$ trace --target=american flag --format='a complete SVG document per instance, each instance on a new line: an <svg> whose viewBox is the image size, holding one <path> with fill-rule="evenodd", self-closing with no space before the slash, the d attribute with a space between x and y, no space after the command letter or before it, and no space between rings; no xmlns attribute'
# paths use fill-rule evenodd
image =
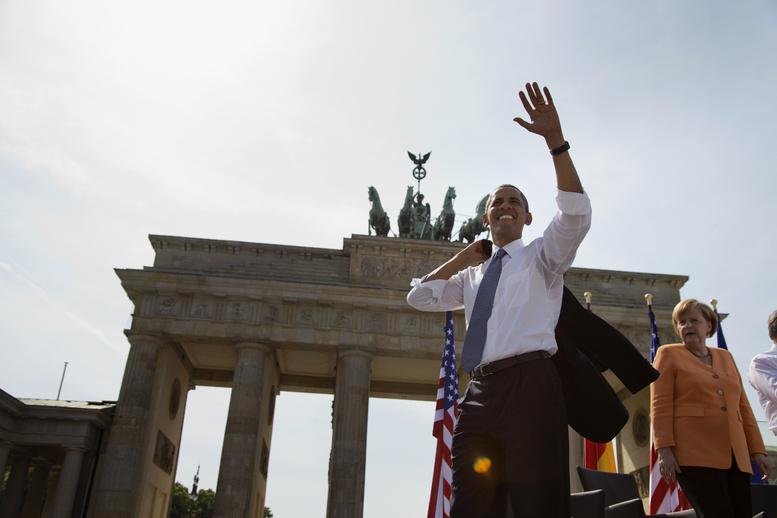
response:
<svg viewBox="0 0 777 518"><path fill-rule="evenodd" d="M669 484L662 478L659 471L658 458L656 451L651 437L650 477L650 488L649 509L650 515L672 512L681 510L690 509L690 505L676 481ZM654 314L652 308L652 304L648 304L651 329L651 363L653 362L660 344L658 332Z"/></svg>
<svg viewBox="0 0 777 518"><path fill-rule="evenodd" d="M447 312L445 330L445 342L438 386L437 403L433 428L433 436L437 438L437 444L431 493L428 514L428 518L449 518L450 508L452 470L451 461L451 448L453 431L457 421L458 411L458 380L456 370L456 364L452 312Z"/></svg>

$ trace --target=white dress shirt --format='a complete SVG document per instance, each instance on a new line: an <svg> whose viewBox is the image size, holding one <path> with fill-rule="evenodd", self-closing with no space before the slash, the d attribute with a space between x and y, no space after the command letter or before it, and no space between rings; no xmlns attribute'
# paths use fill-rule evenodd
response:
<svg viewBox="0 0 777 518"><path fill-rule="evenodd" d="M760 403L767 417L769 429L777 436L777 343L770 350L759 354L753 358L748 369L748 378L751 385L755 390L759 397Z"/></svg>
<svg viewBox="0 0 777 518"><path fill-rule="evenodd" d="M541 237L524 246L521 238L504 246L506 253L502 260L503 269L495 295L493 310L487 326L487 337L480 364L528 352L544 350L552 355L556 352L555 329L559 316L563 291L563 276L573 262L577 249L590 228L591 208L587 194L558 191L556 200L559 210ZM481 265L466 268L447 280L433 280L413 279L407 301L414 308L424 311L446 311L464 308L466 321L468 326L479 285L494 256Z"/></svg>

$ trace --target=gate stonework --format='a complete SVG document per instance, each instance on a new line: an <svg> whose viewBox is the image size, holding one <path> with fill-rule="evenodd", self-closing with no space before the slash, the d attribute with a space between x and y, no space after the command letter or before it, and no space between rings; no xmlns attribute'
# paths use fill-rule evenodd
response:
<svg viewBox="0 0 777 518"><path fill-rule="evenodd" d="M95 504L89 516L133 517L168 516L188 390L198 385L232 387L216 496L215 517L262 516L271 444L275 396L283 390L334 394L333 427L327 510L327 518L362 517L369 397L383 397L433 401L436 395L442 346L443 314L416 312L405 303L410 279L427 273L462 249L465 244L357 235L344 239L343 250L154 235L149 237L156 254L153 267L115 270L135 307L128 335L130 352L108 444L98 468ZM571 268L565 282L581 301L586 290L593 293L593 310L623 332L647 357L650 338L644 294L652 292L655 310L665 342L671 335L671 308L680 300L679 289L689 278L682 276ZM644 435L644 411L650 407L647 391L632 396L609 372L608 377L632 415L619 437L618 454L625 472L638 472L648 465L648 452L640 442ZM572 433L570 468L582 463L582 440ZM463 311L454 314L454 325L461 335L465 329ZM460 383L466 383L466 375L460 371Z"/></svg>

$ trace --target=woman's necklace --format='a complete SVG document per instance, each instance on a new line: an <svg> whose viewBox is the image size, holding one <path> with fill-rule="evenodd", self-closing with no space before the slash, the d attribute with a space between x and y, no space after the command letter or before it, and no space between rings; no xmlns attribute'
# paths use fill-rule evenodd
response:
<svg viewBox="0 0 777 518"><path fill-rule="evenodd" d="M707 349L707 353L702 355L698 354L688 346L684 345L685 348L695 356L701 360L705 365L711 365L712 360L711 357L711 351L708 347Z"/></svg>
<svg viewBox="0 0 777 518"><path fill-rule="evenodd" d="M692 354L698 358L702 359L710 357L711 353L711 352L708 347L707 349L707 353L703 355L700 355L695 352L690 348L686 346L686 349L690 351Z"/></svg>

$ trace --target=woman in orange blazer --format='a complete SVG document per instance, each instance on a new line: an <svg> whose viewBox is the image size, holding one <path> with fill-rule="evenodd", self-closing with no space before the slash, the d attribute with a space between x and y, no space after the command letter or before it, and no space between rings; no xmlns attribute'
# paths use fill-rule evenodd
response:
<svg viewBox="0 0 777 518"><path fill-rule="evenodd" d="M682 339L682 344L665 345L659 348L653 365L661 374L651 386L651 414L654 441L661 475L668 483L677 480L700 518L752 518L749 477L752 473L750 458L755 461L765 478L770 471L762 438L742 385L741 377L732 356L727 350L707 347L705 341L717 330L717 318L712 309L694 299L685 299L674 308L672 318L675 329Z"/></svg>

